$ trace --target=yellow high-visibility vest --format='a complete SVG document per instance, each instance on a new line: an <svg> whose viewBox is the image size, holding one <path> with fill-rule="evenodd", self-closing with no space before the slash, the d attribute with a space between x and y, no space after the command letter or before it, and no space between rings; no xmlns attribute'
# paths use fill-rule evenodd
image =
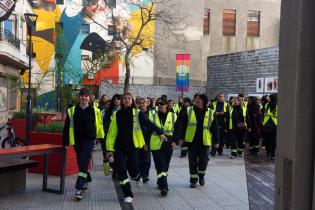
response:
<svg viewBox="0 0 315 210"><path fill-rule="evenodd" d="M230 110L229 125L229 129L232 129L233 127L232 118L233 108L232 106ZM243 106L242 109L244 120L244 125L247 126L246 119L247 108L246 110Z"/></svg>
<svg viewBox="0 0 315 210"><path fill-rule="evenodd" d="M103 127L102 113L98 108L94 107L95 120L96 134L96 138L104 138L105 135ZM75 106L71 106L67 111L70 120L69 135L69 145L73 145L75 144L74 131L74 120Z"/></svg>
<svg viewBox="0 0 315 210"><path fill-rule="evenodd" d="M135 148L141 149L145 144L145 141L143 136L139 121L139 109L135 109L134 107L133 112L133 141ZM117 121L116 116L116 112L114 112L113 115L108 132L106 139L106 149L109 151L115 151L114 147L115 143L118 133ZM118 131L121 132L125 132L123 131Z"/></svg>
<svg viewBox="0 0 315 210"><path fill-rule="evenodd" d="M213 110L208 108L205 114L203 125L203 145L207 146L211 146L212 140L212 134L210 130L210 128L214 118L214 112ZM185 137L185 142L192 142L194 138L196 130L197 124L196 116L192 106L187 108L188 118L188 123L186 132Z"/></svg>
<svg viewBox="0 0 315 210"><path fill-rule="evenodd" d="M163 130L165 135L170 136L172 136L174 131L174 126L176 119L176 114L171 112L168 113L166 120L164 124L165 125L161 125L157 112L156 112L151 115L150 116L150 120L157 126ZM155 133L157 132L153 132L150 139L150 149L153 150L158 150L161 148L162 142L160 139L160 137Z"/></svg>
<svg viewBox="0 0 315 210"><path fill-rule="evenodd" d="M267 107L267 104L266 106L267 108L267 109L264 115L263 125L266 125L270 118L271 118L275 125L277 126L278 124L277 116L278 112L278 107L276 107L276 111L275 112L271 112L270 109L270 107Z"/></svg>
<svg viewBox="0 0 315 210"><path fill-rule="evenodd" d="M228 105L227 102L224 102L224 106L223 111L226 112L227 112ZM213 104L213 108L214 112L218 111L216 110L217 106L217 102L214 102Z"/></svg>

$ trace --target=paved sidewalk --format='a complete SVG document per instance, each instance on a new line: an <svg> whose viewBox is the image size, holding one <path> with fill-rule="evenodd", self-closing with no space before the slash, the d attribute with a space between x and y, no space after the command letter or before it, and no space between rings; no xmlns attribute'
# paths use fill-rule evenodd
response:
<svg viewBox="0 0 315 210"><path fill-rule="evenodd" d="M233 209L245 210L249 209L245 169L244 159L240 158L230 161L228 153L221 157L211 158L206 175L206 186L199 186L195 189L189 188L189 179L188 162L187 158L182 159L178 158L179 154L179 150L175 150L173 156L168 177L170 190L168 197L161 197L156 187L156 173L152 164L149 184L144 184L141 188L132 181L132 187L135 196L133 208L145 210L154 209L156 210L161 209L185 209L201 209L214 210L218 209L235 210ZM113 182L110 177L104 177L102 170L102 161L100 149L94 152L94 165L92 173L93 182L89 187L89 191L85 196L83 200L79 203L73 200L76 176L70 176L66 178L66 191L64 195L59 195L48 193L41 192L42 179L42 175L30 174L27 175L27 188L26 192L0 195L0 209L101 209L111 209L109 210L121 209ZM51 187L58 187L59 178L50 177L49 182Z"/></svg>

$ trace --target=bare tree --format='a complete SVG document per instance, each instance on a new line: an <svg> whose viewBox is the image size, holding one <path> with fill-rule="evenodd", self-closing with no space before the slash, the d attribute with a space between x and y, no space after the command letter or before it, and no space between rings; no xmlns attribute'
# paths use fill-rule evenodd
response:
<svg viewBox="0 0 315 210"><path fill-rule="evenodd" d="M118 33L113 37L113 45L121 44L120 52L123 56L126 73L125 74L124 88L124 92L128 92L130 84L131 59L137 55L133 51L143 51L150 56L154 56L153 50L155 35L157 35L157 32L153 31L150 33L148 33L148 27L152 24L159 24L163 25L163 31L159 33L160 33L159 37L176 36L174 31L178 30L178 26L182 19L178 14L178 10L179 0L152 0L149 2L141 0L127 0L127 3L137 9L140 13L138 21L140 22L137 28L131 28L131 26L127 24L120 29L114 32ZM110 30L98 22L90 15L86 14L91 20L99 26L108 31ZM114 23L117 17L112 16L113 22Z"/></svg>

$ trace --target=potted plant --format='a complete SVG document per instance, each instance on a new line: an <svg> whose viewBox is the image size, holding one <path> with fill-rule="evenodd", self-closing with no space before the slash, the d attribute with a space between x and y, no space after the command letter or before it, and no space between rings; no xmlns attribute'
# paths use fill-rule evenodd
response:
<svg viewBox="0 0 315 210"><path fill-rule="evenodd" d="M64 123L59 121L54 121L45 124L43 123L38 123L34 129L30 134L30 145L48 144L61 145L63 144L63 134L62 134ZM75 151L71 146L66 149L66 167L65 174L66 176L78 173L78 170ZM48 174L53 175L60 176L61 155L57 154L52 154L54 155L49 155L48 168ZM30 158L39 162L38 167L32 168L28 171L35 173L43 173L43 163L44 159L43 156L35 156Z"/></svg>

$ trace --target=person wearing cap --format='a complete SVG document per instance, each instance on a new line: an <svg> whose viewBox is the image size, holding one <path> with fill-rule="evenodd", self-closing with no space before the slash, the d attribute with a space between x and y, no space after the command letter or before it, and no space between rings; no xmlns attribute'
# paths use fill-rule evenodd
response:
<svg viewBox="0 0 315 210"><path fill-rule="evenodd" d="M166 138L161 141L157 133L153 132L150 139L150 149L152 153L155 166L157 174L157 184L159 189L162 196L166 196L169 192L167 179L169 166L171 160L173 149L176 145L176 144L173 138L174 128L176 120L176 114L167 109L168 103L167 99L161 96L157 101L158 111L154 112L150 116L150 120L156 125L164 131Z"/></svg>
<svg viewBox="0 0 315 210"><path fill-rule="evenodd" d="M115 169L117 171L118 179L124 195L124 202L129 203L133 202L133 194L127 172L127 170L132 180L136 181L138 184L142 183L141 175L139 169L139 149L143 148L145 142L141 127L145 126L155 132L160 138L164 139L163 131L153 123L141 112L136 107L132 95L129 93L123 93L122 100L121 109L114 112L106 138L106 146L108 158L114 155Z"/></svg>
<svg viewBox="0 0 315 210"><path fill-rule="evenodd" d="M180 145L184 141L188 148L189 169L190 173L190 187L195 188L198 181L201 186L205 185L205 175L209 159L209 149L212 144L218 147L218 126L216 120L214 116L214 111L207 107L208 99L206 95L202 93L198 93L194 95L194 99L195 105L181 110L178 119L178 127L176 127L175 132L179 139Z"/></svg>
<svg viewBox="0 0 315 210"><path fill-rule="evenodd" d="M77 158L77 162L79 170L79 172L75 187L76 189L75 198L80 201L83 197L83 193L87 190L87 183L92 181L88 168L91 159L92 153L95 143L96 138L104 139L104 133L102 119L102 114L100 110L94 106L89 105L90 99L90 93L87 88L83 87L79 93L79 104L71 107L67 110L67 115L64 127L63 134L63 142L64 146L74 146Z"/></svg>

